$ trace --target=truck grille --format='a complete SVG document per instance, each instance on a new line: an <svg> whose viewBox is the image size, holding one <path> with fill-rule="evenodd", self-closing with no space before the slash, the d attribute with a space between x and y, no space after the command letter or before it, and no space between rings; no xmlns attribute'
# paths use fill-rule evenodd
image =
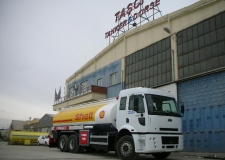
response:
<svg viewBox="0 0 225 160"><path fill-rule="evenodd" d="M178 144L179 140L179 137L161 137L162 141L162 144Z"/></svg>
<svg viewBox="0 0 225 160"><path fill-rule="evenodd" d="M178 131L178 128L160 128L160 131Z"/></svg>

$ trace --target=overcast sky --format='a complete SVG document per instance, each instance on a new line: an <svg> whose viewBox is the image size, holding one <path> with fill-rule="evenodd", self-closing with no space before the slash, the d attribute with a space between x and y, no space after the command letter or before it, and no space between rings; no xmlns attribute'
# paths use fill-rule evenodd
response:
<svg viewBox="0 0 225 160"><path fill-rule="evenodd" d="M82 67L85 63L109 45L109 40L105 38L105 33L116 26L115 19L115 14L130 3L134 3L134 0L41 0L0 0L0 128L8 128L12 119L17 120L26 120L36 118L41 118L46 113L58 113L53 111L54 96L55 88L58 90L61 85L62 89L62 95L63 97L65 83L66 79ZM161 0L159 8L164 15L187 6L199 0ZM154 0L144 0L144 6L151 3Z"/></svg>

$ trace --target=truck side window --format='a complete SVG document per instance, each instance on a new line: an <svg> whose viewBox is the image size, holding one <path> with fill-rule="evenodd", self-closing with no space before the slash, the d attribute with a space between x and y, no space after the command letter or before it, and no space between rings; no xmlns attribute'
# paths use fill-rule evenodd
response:
<svg viewBox="0 0 225 160"><path fill-rule="evenodd" d="M138 107L138 109L137 113L144 113L145 111L143 99L143 96L141 95L135 95L137 96L130 97L129 101L129 105L128 109L130 110L134 110L134 107Z"/></svg>
<svg viewBox="0 0 225 160"><path fill-rule="evenodd" d="M127 97L121 97L120 104L119 110L120 109L121 110L125 110L126 108L126 103Z"/></svg>

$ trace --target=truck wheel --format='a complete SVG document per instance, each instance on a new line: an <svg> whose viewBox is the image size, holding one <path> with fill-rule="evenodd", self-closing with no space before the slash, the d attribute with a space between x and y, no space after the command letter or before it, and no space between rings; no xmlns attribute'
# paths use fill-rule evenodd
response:
<svg viewBox="0 0 225 160"><path fill-rule="evenodd" d="M79 153L81 146L80 148L79 143L77 135L71 135L69 138L69 151L72 153Z"/></svg>
<svg viewBox="0 0 225 160"><path fill-rule="evenodd" d="M139 154L135 153L135 150L133 138L130 136L125 136L121 138L120 138L117 144L117 153L119 157L123 160L133 160L137 158Z"/></svg>
<svg viewBox="0 0 225 160"><path fill-rule="evenodd" d="M165 159L172 153L170 152L163 152L161 153L153 153L152 155L157 159Z"/></svg>
<svg viewBox="0 0 225 160"><path fill-rule="evenodd" d="M59 148L61 152L67 152L68 150L69 141L68 140L68 136L66 135L62 135L59 140Z"/></svg>

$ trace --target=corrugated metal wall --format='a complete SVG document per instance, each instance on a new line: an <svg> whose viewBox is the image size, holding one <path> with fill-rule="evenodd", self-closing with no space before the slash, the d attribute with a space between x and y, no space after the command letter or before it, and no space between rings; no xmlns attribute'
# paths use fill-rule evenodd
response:
<svg viewBox="0 0 225 160"><path fill-rule="evenodd" d="M183 118L184 147L184 151L199 152L225 152L225 72L221 72L215 74L183 82L178 84L178 100L184 102L185 106L185 114Z"/></svg>
<svg viewBox="0 0 225 160"><path fill-rule="evenodd" d="M178 61L179 79L186 78L195 75L213 70L224 67L225 65L225 12L219 14L205 20L181 31L177 33L178 55Z"/></svg>
<svg viewBox="0 0 225 160"><path fill-rule="evenodd" d="M170 47L171 42L170 37L168 37L158 42L148 46L126 57L126 66L125 70L126 82L126 89L130 88L139 87L152 87L164 84L172 81L172 68L171 45Z"/></svg>
<svg viewBox="0 0 225 160"><path fill-rule="evenodd" d="M53 119L54 115L45 114L40 120L39 123L40 121L40 131L43 132L47 132L51 133L51 127L53 127Z"/></svg>

